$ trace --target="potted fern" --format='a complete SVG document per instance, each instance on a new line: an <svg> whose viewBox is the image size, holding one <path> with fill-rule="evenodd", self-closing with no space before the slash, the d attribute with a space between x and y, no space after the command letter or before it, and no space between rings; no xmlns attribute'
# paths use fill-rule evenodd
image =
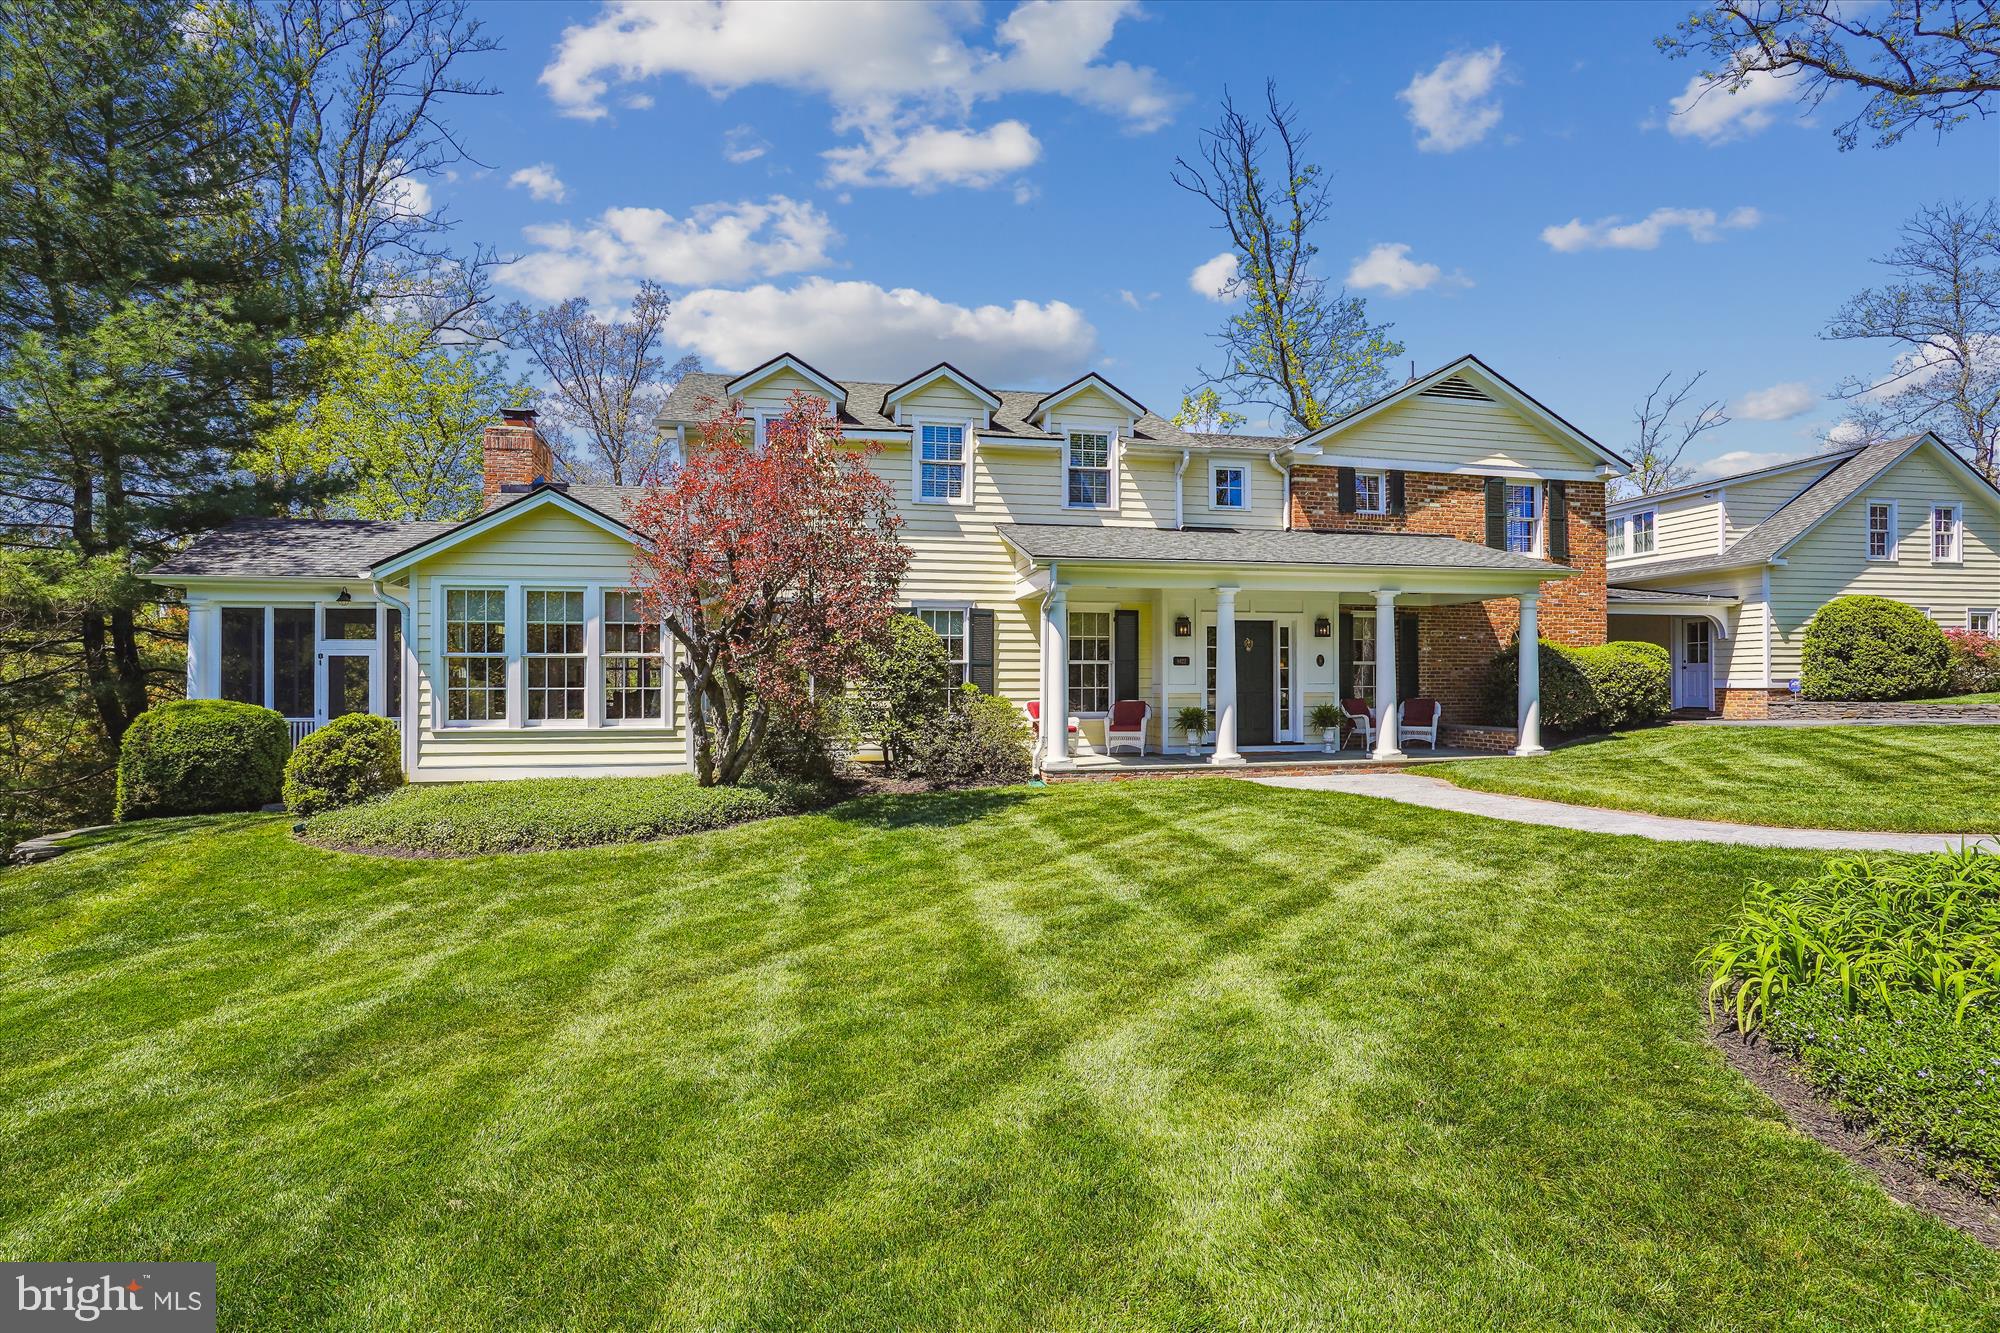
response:
<svg viewBox="0 0 2000 1333"><path fill-rule="evenodd" d="M1309 725L1322 731L1323 751L1333 753L1338 749L1340 727L1343 721L1343 715L1337 705L1325 701L1313 706L1309 711Z"/></svg>
<svg viewBox="0 0 2000 1333"><path fill-rule="evenodd" d="M1186 734L1189 755L1199 756L1204 737L1209 725L1209 714L1203 707L1188 705L1178 709L1175 716L1176 727Z"/></svg>

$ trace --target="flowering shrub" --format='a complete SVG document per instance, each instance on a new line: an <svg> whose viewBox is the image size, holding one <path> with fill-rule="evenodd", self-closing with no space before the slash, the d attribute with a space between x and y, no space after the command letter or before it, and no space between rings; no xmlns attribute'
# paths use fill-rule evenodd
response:
<svg viewBox="0 0 2000 1333"><path fill-rule="evenodd" d="M1950 692L1954 694L1976 694L2000 691L2000 637L1964 629L1945 630L1949 654Z"/></svg>

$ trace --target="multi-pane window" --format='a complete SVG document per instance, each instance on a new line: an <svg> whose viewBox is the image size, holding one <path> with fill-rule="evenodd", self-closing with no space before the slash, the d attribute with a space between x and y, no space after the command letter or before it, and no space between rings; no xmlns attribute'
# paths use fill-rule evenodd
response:
<svg viewBox="0 0 2000 1333"><path fill-rule="evenodd" d="M1872 502L1867 507L1867 559L1884 560L1891 557L1893 546L1893 506L1884 502Z"/></svg>
<svg viewBox="0 0 2000 1333"><path fill-rule="evenodd" d="M1078 715L1108 714L1110 710L1112 681L1112 613L1105 611L1071 611L1069 615L1069 711Z"/></svg>
<svg viewBox="0 0 2000 1333"><path fill-rule="evenodd" d="M1615 559L1623 557L1626 553L1627 520L1623 518L1612 518L1607 521L1606 536L1606 559Z"/></svg>
<svg viewBox="0 0 2000 1333"><path fill-rule="evenodd" d="M1536 550L1540 492L1537 484L1510 484L1506 486L1507 508L1507 550L1531 554Z"/></svg>
<svg viewBox="0 0 2000 1333"><path fill-rule="evenodd" d="M1950 505L1941 505L1932 507L1932 559L1934 563L1952 563L1960 560L1960 523L1958 507Z"/></svg>
<svg viewBox="0 0 2000 1333"><path fill-rule="evenodd" d="M1967 628L1972 632L1991 636L1995 631L1995 619L1996 613L1992 610L1969 610L1967 614Z"/></svg>
<svg viewBox="0 0 2000 1333"><path fill-rule="evenodd" d="M1655 513L1650 510L1630 516L1630 542L1631 554L1635 556L1650 554L1655 550Z"/></svg>
<svg viewBox="0 0 2000 1333"><path fill-rule="evenodd" d="M963 609L919 608L914 615L935 632L943 643L948 663L947 687L954 691L968 679L967 666L966 614Z"/></svg>
<svg viewBox="0 0 2000 1333"><path fill-rule="evenodd" d="M1072 507L1102 508L1110 506L1111 486L1111 436L1103 432L1072 432L1066 438L1066 504Z"/></svg>
<svg viewBox="0 0 2000 1333"><path fill-rule="evenodd" d="M609 722L661 721L664 717L665 665L661 624L644 618L639 595L626 591L608 591L603 594L602 643L602 666L604 681L604 721Z"/></svg>
<svg viewBox="0 0 2000 1333"><path fill-rule="evenodd" d="M1213 470L1213 507L1220 509L1241 509L1247 506L1247 469L1239 465L1217 465Z"/></svg>
<svg viewBox="0 0 2000 1333"><path fill-rule="evenodd" d="M1217 631L1215 625L1210 625L1205 628L1205 683L1204 706L1210 716L1214 717L1216 700L1217 680Z"/></svg>
<svg viewBox="0 0 2000 1333"><path fill-rule="evenodd" d="M920 427L920 498L927 500L960 500L965 495L965 429L963 425L943 425L925 424Z"/></svg>
<svg viewBox="0 0 2000 1333"><path fill-rule="evenodd" d="M579 590L528 590L525 595L524 648L526 719L529 723L552 721L580 721L584 719L587 670L583 592Z"/></svg>
<svg viewBox="0 0 2000 1333"><path fill-rule="evenodd" d="M1376 695L1376 618L1372 615L1356 615L1353 620L1354 648L1354 667L1353 686L1356 696L1373 705Z"/></svg>
<svg viewBox="0 0 2000 1333"><path fill-rule="evenodd" d="M1384 514L1387 510L1385 473L1380 472L1357 471L1355 475L1355 508L1359 514Z"/></svg>
<svg viewBox="0 0 2000 1333"><path fill-rule="evenodd" d="M445 595L444 644L446 715L447 721L504 721L507 713L506 688L505 589L449 589Z"/></svg>
<svg viewBox="0 0 2000 1333"><path fill-rule="evenodd" d="M1276 628L1277 701L1279 726L1282 731L1291 726L1292 706L1291 628L1289 624L1280 623Z"/></svg>

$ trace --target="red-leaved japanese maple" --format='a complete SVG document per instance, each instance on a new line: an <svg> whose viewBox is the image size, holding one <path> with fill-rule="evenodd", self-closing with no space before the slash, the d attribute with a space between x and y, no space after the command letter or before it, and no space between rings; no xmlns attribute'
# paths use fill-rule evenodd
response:
<svg viewBox="0 0 2000 1333"><path fill-rule="evenodd" d="M703 426L700 442L629 506L628 522L639 539L633 565L634 587L649 617L663 623L679 647L677 670L688 701L688 727L697 777L702 785L734 784L754 757L773 716L803 716L815 692L841 689L859 677L866 648L884 632L912 553L900 543L892 489L870 465L875 449L844 444L837 421L822 399L795 392L783 416L767 422L764 447L752 447L740 403L722 405Z"/></svg>

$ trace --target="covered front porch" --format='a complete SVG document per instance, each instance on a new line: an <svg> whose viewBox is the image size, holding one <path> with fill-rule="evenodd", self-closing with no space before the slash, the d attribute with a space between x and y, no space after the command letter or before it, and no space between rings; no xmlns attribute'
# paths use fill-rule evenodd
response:
<svg viewBox="0 0 2000 1333"><path fill-rule="evenodd" d="M1225 772L1249 775L1417 767L1456 760L1494 757L1495 751L1451 745L1409 747L1399 759L1381 760L1365 747L1329 753L1317 742L1240 748L1241 764L1216 767L1205 751L1197 756L1186 751L1140 754L1126 749L1112 754L1096 748L1075 750L1070 768L1049 773L1051 777L1087 779Z"/></svg>
<svg viewBox="0 0 2000 1333"><path fill-rule="evenodd" d="M1431 756L1430 737L1405 744L1400 705L1446 667L1482 676L1495 648L1490 641L1476 656L1419 674L1420 617L1504 598L1514 603L1525 635L1537 636L1540 587L1571 572L1563 566L1448 538L1373 534L1081 528L1016 525L1002 531L1020 555L1020 597L1038 623L1041 653L1037 691L1040 717L1069 719L1069 727L1044 727L1037 758L1044 773L1173 770L1196 766L1383 764ZM1460 701L1439 720L1436 757L1541 752L1538 663L1528 654L1511 728L1495 728ZM1363 699L1377 722L1374 737L1348 736L1346 749L1330 754L1313 709ZM1112 726L1121 700L1142 701L1148 714L1136 735ZM1176 716L1190 707L1205 714L1202 731L1191 735ZM1453 734L1467 726L1479 728L1473 744Z"/></svg>

